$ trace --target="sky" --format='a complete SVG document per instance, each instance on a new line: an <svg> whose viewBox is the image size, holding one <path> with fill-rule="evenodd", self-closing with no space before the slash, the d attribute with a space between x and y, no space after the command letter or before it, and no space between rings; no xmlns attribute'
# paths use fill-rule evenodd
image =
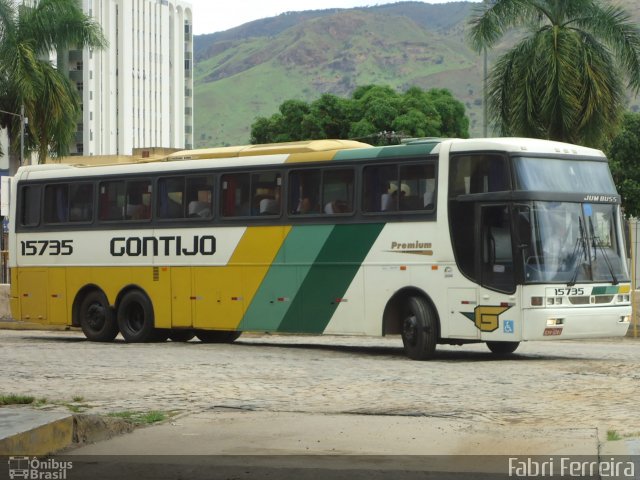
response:
<svg viewBox="0 0 640 480"><path fill-rule="evenodd" d="M261 0L234 0L230 1L208 0L185 0L193 6L193 27L195 35L210 33L227 30L251 21L274 16L287 12L336 8L348 8L396 3L400 0ZM445 3L453 0L430 0L424 3Z"/></svg>

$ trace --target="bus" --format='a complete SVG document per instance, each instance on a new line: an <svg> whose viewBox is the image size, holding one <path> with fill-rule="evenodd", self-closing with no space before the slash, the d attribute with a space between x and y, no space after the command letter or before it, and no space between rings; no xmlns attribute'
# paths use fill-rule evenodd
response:
<svg viewBox="0 0 640 480"><path fill-rule="evenodd" d="M120 333L126 342L186 341L195 337L207 343L232 343L243 332L400 336L407 356L417 360L432 358L437 344L484 343L499 356L513 353L521 341L624 336L630 324L631 290L624 245L621 202L602 151L557 142L519 138L418 139L382 148L348 140L326 140L179 151L157 162L94 166L52 164L21 167L11 181L9 238L12 314L23 321L80 327L90 341L109 342Z"/></svg>

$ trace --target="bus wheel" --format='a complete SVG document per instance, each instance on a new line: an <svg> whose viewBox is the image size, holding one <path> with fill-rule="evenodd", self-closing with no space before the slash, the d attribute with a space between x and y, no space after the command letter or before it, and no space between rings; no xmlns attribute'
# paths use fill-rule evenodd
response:
<svg viewBox="0 0 640 480"><path fill-rule="evenodd" d="M497 355L508 355L516 351L518 347L520 342L506 342L490 341L486 342L487 346L491 352Z"/></svg>
<svg viewBox="0 0 640 480"><path fill-rule="evenodd" d="M405 353L410 359L417 360L424 360L432 357L435 351L437 339L437 327L435 315L432 309L426 300L420 297L409 297L403 314L402 337Z"/></svg>
<svg viewBox="0 0 640 480"><path fill-rule="evenodd" d="M191 330L171 330L168 338L174 342L187 342L195 337L195 332Z"/></svg>
<svg viewBox="0 0 640 480"><path fill-rule="evenodd" d="M197 330L195 333L198 339L204 343L232 343L240 336L242 332L236 331L227 331L205 330Z"/></svg>
<svg viewBox="0 0 640 480"><path fill-rule="evenodd" d="M138 290L132 290L125 294L118 307L117 314L117 320L120 331L126 342L135 343L157 341L158 339L157 331L154 327L154 313L152 304L148 297L142 292Z"/></svg>
<svg viewBox="0 0 640 480"><path fill-rule="evenodd" d="M118 335L118 326L112 310L104 293L97 290L92 290L83 299L79 306L78 313L80 326L87 339L91 341L104 342L110 342Z"/></svg>

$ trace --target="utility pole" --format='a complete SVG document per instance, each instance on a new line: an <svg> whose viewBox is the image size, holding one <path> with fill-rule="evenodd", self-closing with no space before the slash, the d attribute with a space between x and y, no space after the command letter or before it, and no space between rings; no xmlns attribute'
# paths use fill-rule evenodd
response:
<svg viewBox="0 0 640 480"><path fill-rule="evenodd" d="M487 118L487 50L484 46L483 59L483 137L487 138L488 133Z"/></svg>
<svg viewBox="0 0 640 480"><path fill-rule="evenodd" d="M24 162L24 143L25 125L28 124L28 118L24 116L24 106L22 103L20 109L20 114L16 114L16 113L3 110L0 110L0 113L2 113L14 116L20 118L20 162L19 166L22 166Z"/></svg>

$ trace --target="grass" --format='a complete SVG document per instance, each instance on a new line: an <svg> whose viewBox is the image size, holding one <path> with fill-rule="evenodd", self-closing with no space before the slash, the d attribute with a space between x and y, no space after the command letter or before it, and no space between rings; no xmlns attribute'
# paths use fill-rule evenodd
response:
<svg viewBox="0 0 640 480"><path fill-rule="evenodd" d="M622 439L622 438L619 433L615 430L608 430L607 433L607 441L617 441Z"/></svg>
<svg viewBox="0 0 640 480"><path fill-rule="evenodd" d="M7 405L20 405L31 404L35 401L35 397L26 395L7 394L9 395L0 395L0 405L6 406Z"/></svg>
<svg viewBox="0 0 640 480"><path fill-rule="evenodd" d="M108 414L109 417L121 418L137 425L149 425L155 423L164 421L172 415L168 413L160 411L138 412L134 411L122 411Z"/></svg>
<svg viewBox="0 0 640 480"><path fill-rule="evenodd" d="M607 441L618 441L627 438L636 438L640 437L640 431L633 432L629 433L621 434L615 430L608 430L607 433Z"/></svg>

